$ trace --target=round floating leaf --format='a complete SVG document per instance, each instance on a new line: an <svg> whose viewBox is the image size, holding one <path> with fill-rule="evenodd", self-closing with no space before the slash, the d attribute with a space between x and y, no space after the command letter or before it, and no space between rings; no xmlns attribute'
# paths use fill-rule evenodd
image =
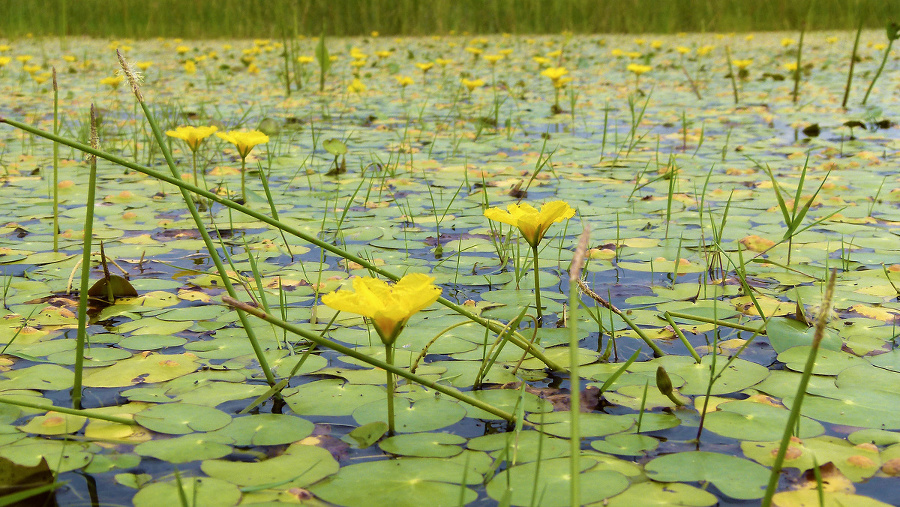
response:
<svg viewBox="0 0 900 507"><path fill-rule="evenodd" d="M821 392L816 392L817 396L805 396L802 405L802 415L821 421L853 427L883 429L887 430L900 429L900 412L896 409L900 404L900 393L894 393L861 387L847 387L845 388L834 388ZM789 409L793 404L795 399L792 395L782 399L784 403Z"/></svg>
<svg viewBox="0 0 900 507"><path fill-rule="evenodd" d="M73 385L74 377L73 371L57 365L47 364L39 364L25 368L3 372L8 380L0 381L0 390L4 391L15 390L25 390L54 391L69 388Z"/></svg>
<svg viewBox="0 0 900 507"><path fill-rule="evenodd" d="M723 373L713 385L710 394L715 395L727 394L743 390L760 382L768 376L769 372L767 368L758 364L741 359L736 359L729 365L725 367L726 361L719 357L716 366L716 374ZM678 390L685 395L705 395L710 381L710 367L712 360L712 356L708 355L702 358L701 365L691 361L687 364L683 364L684 360L688 358L673 356L666 356L656 361L658 365L663 364L669 372L684 378L685 384ZM670 368L667 363L671 361L669 357L674 357L682 362Z"/></svg>
<svg viewBox="0 0 900 507"><path fill-rule="evenodd" d="M192 478L181 476L181 495L178 491L178 484L174 481L150 484L139 490L132 500L135 507L177 506L182 504L181 497L187 498L191 505L213 505L225 507L236 505L240 502L241 492L235 485L219 479L201 478Z"/></svg>
<svg viewBox="0 0 900 507"><path fill-rule="evenodd" d="M546 507L562 507L570 505L570 463L568 458L556 458L515 466L509 469L507 474L499 474L487 486L487 492L490 497L498 501L506 497L509 488L509 502L516 506L539 505ZM629 480L621 473L609 470L591 470L597 461L585 456L581 460L582 471L580 477L580 499L578 503L582 505L602 501L623 491L629 486Z"/></svg>
<svg viewBox="0 0 900 507"><path fill-rule="evenodd" d="M662 484L654 482L642 482L634 485L622 493L610 499L604 506L609 507L631 507L639 505L643 507L662 506L703 507L716 505L718 500L714 495L704 490L686 484L678 483Z"/></svg>
<svg viewBox="0 0 900 507"><path fill-rule="evenodd" d="M196 431L212 431L223 427L231 421L231 417L226 413L211 407L181 403L170 403L152 406L134 415L135 421L142 426L156 432L170 434L187 434Z"/></svg>
<svg viewBox="0 0 900 507"><path fill-rule="evenodd" d="M151 457L172 463L184 463L197 460L218 458L226 456L232 452L232 448L227 443L230 439L213 437L209 434L193 434L172 438L159 438L141 443L135 447L134 452L139 455Z"/></svg>
<svg viewBox="0 0 900 507"><path fill-rule="evenodd" d="M582 413L579 418L580 433L582 437L598 437L622 432L633 426L635 420L629 416L624 416L594 413ZM545 414L532 414L527 417L530 422L540 425L543 432L552 435L569 439L570 433L570 411L562 411Z"/></svg>
<svg viewBox="0 0 900 507"><path fill-rule="evenodd" d="M552 404L548 401L528 392L520 393L520 391L513 389L489 389L473 391L469 393L473 397L494 407L512 413L515 409L521 398L524 404L524 408L525 412L549 412L553 410ZM497 416L475 407L466 405L466 409L469 417L478 419L497 420L502 419Z"/></svg>
<svg viewBox="0 0 900 507"><path fill-rule="evenodd" d="M709 430L720 435L740 440L761 441L772 441L780 439L784 432L784 428L788 420L789 410L761 403L745 401L734 401L718 405L717 411L707 413L704 427ZM800 422L800 432L799 437L805 438L813 437L824 433L824 427L816 421L803 417Z"/></svg>
<svg viewBox="0 0 900 507"><path fill-rule="evenodd" d="M330 379L307 383L292 389L284 389L285 400L295 413L303 415L334 416L348 416L361 406L380 400L384 400L386 395L383 387L368 385L355 385L339 379ZM379 372L381 381L384 382L384 372Z"/></svg>
<svg viewBox="0 0 900 507"><path fill-rule="evenodd" d="M329 451L319 447L299 444L293 444L281 455L254 463L219 460L206 460L201 463L201 470L208 475L242 486L256 486L288 482L295 487L304 487L337 472L340 467Z"/></svg>
<svg viewBox="0 0 900 507"><path fill-rule="evenodd" d="M793 347L811 345L814 333L814 329L801 322L794 319L776 317L769 320L766 326L766 333L773 348L779 354ZM836 333L831 330L826 329L826 333L819 347L828 350L841 351L842 342Z"/></svg>
<svg viewBox="0 0 900 507"><path fill-rule="evenodd" d="M884 503L869 497L854 494L841 491L824 491L824 503L822 504L817 490L814 489L810 490L800 490L786 491L775 494L773 498L773 505L779 507L811 507L821 505L828 507L852 506L857 507L890 507L891 504Z"/></svg>
<svg viewBox="0 0 900 507"><path fill-rule="evenodd" d="M437 458L454 456L461 453L463 449L459 445L465 443L466 439L457 435L445 433L412 433L414 434L397 435L384 440L378 445L382 450L392 454L419 457L433 457Z"/></svg>
<svg viewBox="0 0 900 507"><path fill-rule="evenodd" d="M196 356L189 354L175 354L171 355L151 353L137 355L109 366L93 371L85 376L83 384L87 387L125 387L143 383L164 382L191 373L197 369Z"/></svg>
<svg viewBox="0 0 900 507"><path fill-rule="evenodd" d="M235 446L261 446L286 444L301 440L313 433L314 425L309 421L292 415L280 414L257 414L235 418L226 426L210 434L224 437L232 441Z"/></svg>
<svg viewBox="0 0 900 507"><path fill-rule="evenodd" d="M640 456L655 449L659 444L659 440L649 436L638 434L616 434L607 436L605 440L599 440L591 442L591 446L595 449L604 453L617 455Z"/></svg>
<svg viewBox="0 0 900 507"><path fill-rule="evenodd" d="M53 470L59 473L79 469L90 463L94 453L99 451L98 447L91 444L57 440L48 440L40 438L25 438L12 443L0 446L0 456L9 460L19 465L33 467L38 465L43 458L49 463L53 463Z"/></svg>
<svg viewBox="0 0 900 507"><path fill-rule="evenodd" d="M832 350L820 348L817 352L812 374L817 375L836 375L848 368L862 364L867 364L864 359L855 356L839 350ZM785 364L789 369L800 372L804 371L811 348L811 346L799 346L788 349L778 355L777 359Z"/></svg>
<svg viewBox="0 0 900 507"><path fill-rule="evenodd" d="M329 153L336 156L342 155L346 154L348 150L346 144L339 139L331 138L323 141L322 147Z"/></svg>
<svg viewBox="0 0 900 507"><path fill-rule="evenodd" d="M569 440L554 437L537 431L522 431L517 434L509 432L486 435L471 439L466 448L474 450L490 451L495 458L506 452L507 449L516 456L517 463L536 461L540 455L541 459L548 459L568 455L570 448Z"/></svg>
<svg viewBox="0 0 900 507"><path fill-rule="evenodd" d="M474 470L465 470L463 466L442 458L402 458L391 460L372 461L342 467L337 475L309 488L315 495L329 502L348 507L369 507L373 505L390 505L394 507L419 507L425 502L429 505L458 505L462 491L462 503L472 502L478 497L473 490L461 486L464 476L467 484L478 484L482 476Z"/></svg>
<svg viewBox="0 0 900 507"><path fill-rule="evenodd" d="M465 417L466 411L461 404L441 398L427 398L411 402L405 398L397 397L394 402L395 418L395 431L404 433L432 431L449 426L458 422ZM377 421L387 421L387 403L384 399L360 407L353 412L353 418L361 425Z"/></svg>
<svg viewBox="0 0 900 507"><path fill-rule="evenodd" d="M26 424L18 427L21 431L28 433L46 435L61 435L74 433L81 430L87 420L85 417L55 412L51 411L45 415L36 417L32 419Z"/></svg>
<svg viewBox="0 0 900 507"><path fill-rule="evenodd" d="M692 451L665 455L654 459L645 465L645 470L651 479L661 482L683 482L706 481L712 483L724 494L736 499L744 500L757 499L763 496L769 475L769 471L761 465L735 456L703 451Z"/></svg>

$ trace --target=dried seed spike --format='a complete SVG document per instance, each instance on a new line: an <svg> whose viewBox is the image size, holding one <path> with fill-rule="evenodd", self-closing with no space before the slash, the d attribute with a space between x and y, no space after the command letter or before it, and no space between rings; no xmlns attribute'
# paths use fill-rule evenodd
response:
<svg viewBox="0 0 900 507"><path fill-rule="evenodd" d="M574 282L579 279L585 262L586 254L588 247L590 232L589 226L585 225L583 231L579 237L579 241L574 254L570 267L570 282Z"/></svg>
<svg viewBox="0 0 900 507"><path fill-rule="evenodd" d="M138 101L143 103L143 97L140 90L140 84L142 80L142 76L140 72L134 68L134 66L127 62L121 53L119 49L116 49L116 53L119 61L122 68L121 72L125 75Z"/></svg>
<svg viewBox="0 0 900 507"><path fill-rule="evenodd" d="M94 105L92 102L90 112L90 141L91 147L96 150L100 149L99 141L99 137L97 127L97 119L96 110ZM97 160L95 155L90 155L89 158L92 162Z"/></svg>
<svg viewBox="0 0 900 507"><path fill-rule="evenodd" d="M52 74L52 84L54 92L58 92L57 77L55 67L54 65L52 68L51 66Z"/></svg>

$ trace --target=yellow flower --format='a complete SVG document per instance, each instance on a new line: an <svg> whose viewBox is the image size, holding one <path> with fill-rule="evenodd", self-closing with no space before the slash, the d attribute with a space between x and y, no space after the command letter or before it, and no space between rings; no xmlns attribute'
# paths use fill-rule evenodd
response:
<svg viewBox="0 0 900 507"><path fill-rule="evenodd" d="M550 59L542 56L534 56L533 59L538 65L542 67L550 65L551 61Z"/></svg>
<svg viewBox="0 0 900 507"><path fill-rule="evenodd" d="M884 50L887 46L886 44L882 43L877 43L873 45L873 48L876 50Z"/></svg>
<svg viewBox="0 0 900 507"><path fill-rule="evenodd" d="M748 67L753 63L753 59L733 59L731 63L740 70L744 70Z"/></svg>
<svg viewBox="0 0 900 507"><path fill-rule="evenodd" d="M0 57L0 68L4 67L5 66L11 62L11 58L9 57Z"/></svg>
<svg viewBox="0 0 900 507"><path fill-rule="evenodd" d="M297 59L298 63L305 65L314 62L314 58L311 56L298 56Z"/></svg>
<svg viewBox="0 0 900 507"><path fill-rule="evenodd" d="M827 37L825 40L827 43L832 44L838 41L840 39L836 36L829 36L831 37Z"/></svg>
<svg viewBox="0 0 900 507"><path fill-rule="evenodd" d="M613 57L620 58L625 55L623 50L618 48L615 48L610 51L610 53Z"/></svg>
<svg viewBox="0 0 900 507"><path fill-rule="evenodd" d="M472 80L464 78L462 80L462 84L471 92L476 88L484 86L485 82L481 79L476 79Z"/></svg>
<svg viewBox="0 0 900 507"><path fill-rule="evenodd" d="M573 81L573 79L569 77L563 77L559 79L552 82L554 87L558 89L561 89L566 87L569 83Z"/></svg>
<svg viewBox="0 0 900 507"><path fill-rule="evenodd" d="M365 84L360 81L362 80L358 79L354 79L348 87L348 91L352 93L361 93L366 92L367 88Z"/></svg>
<svg viewBox="0 0 900 507"><path fill-rule="evenodd" d="M643 74L652 70L652 66L646 65L631 63L633 64L628 64L627 69L628 71L633 73L639 76Z"/></svg>
<svg viewBox="0 0 900 507"><path fill-rule="evenodd" d="M784 38L781 40L781 44L784 48L785 47L792 45L796 42L794 39L790 38Z"/></svg>
<svg viewBox="0 0 900 507"><path fill-rule="evenodd" d="M61 58L65 61L70 63L76 61L76 57L72 55L65 55Z"/></svg>
<svg viewBox="0 0 900 507"><path fill-rule="evenodd" d="M414 83L413 79L407 76L397 75L398 76L394 76L394 77L399 85L404 88L409 85L413 84Z"/></svg>
<svg viewBox="0 0 900 507"><path fill-rule="evenodd" d="M562 54L562 50L556 50L548 53L547 54L548 57L553 58L559 58Z"/></svg>
<svg viewBox="0 0 900 507"><path fill-rule="evenodd" d="M427 62L423 63L416 63L415 66L420 69L423 73L424 74L428 72L434 65L434 63L432 62Z"/></svg>
<svg viewBox="0 0 900 507"><path fill-rule="evenodd" d="M642 53L637 51L629 51L631 52L626 52L625 55L632 59L640 58L642 55Z"/></svg>
<svg viewBox="0 0 900 507"><path fill-rule="evenodd" d="M358 68L362 67L366 65L366 60L354 60L349 63L353 67Z"/></svg>
<svg viewBox="0 0 900 507"><path fill-rule="evenodd" d="M350 51L350 55L352 59L359 60L365 60L368 56L368 55L362 52L359 48L355 47L353 47Z"/></svg>
<svg viewBox="0 0 900 507"><path fill-rule="evenodd" d="M104 78L100 80L101 85L106 85L115 90L124 80L124 76L118 75L120 76L113 76Z"/></svg>
<svg viewBox="0 0 900 507"><path fill-rule="evenodd" d="M42 84L47 81L51 77L51 73L47 72L39 74L31 74L32 79L38 84Z"/></svg>
<svg viewBox="0 0 900 507"><path fill-rule="evenodd" d="M354 291L341 290L327 294L322 297L322 303L333 309L359 314L370 319L384 344L391 345L396 339L411 316L435 302L440 296L442 289L433 284L434 277L419 273L409 273L392 286L381 280L369 277L354 278L352 282Z"/></svg>
<svg viewBox="0 0 900 507"><path fill-rule="evenodd" d="M191 50L188 46L181 45L176 47L176 52L179 54L184 54Z"/></svg>
<svg viewBox="0 0 900 507"><path fill-rule="evenodd" d="M30 74L34 74L39 71L41 67L37 65L24 65L23 68L24 71Z"/></svg>
<svg viewBox="0 0 900 507"><path fill-rule="evenodd" d="M247 156L256 145L268 143L269 137L263 133L255 130L250 132L240 131L216 132L216 136L234 145L237 149L242 159L245 159Z"/></svg>
<svg viewBox="0 0 900 507"><path fill-rule="evenodd" d="M639 38L634 41L638 46L641 46L646 43L645 39Z"/></svg>
<svg viewBox="0 0 900 507"><path fill-rule="evenodd" d="M388 57L392 55L392 51L386 50L379 50L381 51L376 51L375 54L379 59L383 59Z"/></svg>
<svg viewBox="0 0 900 507"><path fill-rule="evenodd" d="M792 72L797 70L797 63L795 62L791 62L783 64L783 68L788 71Z"/></svg>
<svg viewBox="0 0 900 507"><path fill-rule="evenodd" d="M29 61L33 58L31 55L18 55L20 56L16 56L16 60L24 64Z"/></svg>
<svg viewBox="0 0 900 507"><path fill-rule="evenodd" d="M378 31L372 31L370 34L371 37L376 38L380 35Z"/></svg>
<svg viewBox="0 0 900 507"><path fill-rule="evenodd" d="M450 64L454 61L451 59L438 58L434 61L442 67L445 67Z"/></svg>
<svg viewBox="0 0 900 507"><path fill-rule="evenodd" d="M11 46L4 44L0 44L0 52L5 52L10 50L11 48Z"/></svg>
<svg viewBox="0 0 900 507"><path fill-rule="evenodd" d="M691 49L687 47L683 46L678 46L677 48L676 46L676 51L681 54L686 55L684 54L689 54L691 51Z"/></svg>
<svg viewBox="0 0 900 507"><path fill-rule="evenodd" d="M657 50L661 48L663 44L662 41L658 40L653 40L650 45L652 49Z"/></svg>
<svg viewBox="0 0 900 507"><path fill-rule="evenodd" d="M568 73L567 69L563 67L550 67L541 72L541 75L547 77L553 81L558 81L562 77Z"/></svg>
<svg viewBox="0 0 900 507"><path fill-rule="evenodd" d="M504 55L500 54L489 54L484 56L485 61L486 61L493 65L495 64L504 58Z"/></svg>
<svg viewBox="0 0 900 507"><path fill-rule="evenodd" d="M193 74L196 73L197 68L195 62L192 60L187 60L184 65L185 72L189 74Z"/></svg>
<svg viewBox="0 0 900 507"><path fill-rule="evenodd" d="M145 71L150 68L153 64L153 62L151 61L140 61L142 62L137 62L136 65L140 71Z"/></svg>
<svg viewBox="0 0 900 507"><path fill-rule="evenodd" d="M703 56L707 55L709 53L716 48L712 45L705 45L697 49L697 51L698 55Z"/></svg>
<svg viewBox="0 0 900 507"><path fill-rule="evenodd" d="M528 204L509 204L506 211L496 207L487 209L483 215L489 219L517 227L525 240L535 249L551 225L573 217L576 211L564 201L552 201L542 205L540 211Z"/></svg>
<svg viewBox="0 0 900 507"><path fill-rule="evenodd" d="M185 141L192 151L195 152L199 147L203 140L211 135L219 129L215 126L200 127L186 126L178 126L175 131L166 131L166 135L170 137L177 138Z"/></svg>
<svg viewBox="0 0 900 507"><path fill-rule="evenodd" d="M470 46L465 48L465 51L473 55L474 58L476 58L482 54L484 50L474 47Z"/></svg>

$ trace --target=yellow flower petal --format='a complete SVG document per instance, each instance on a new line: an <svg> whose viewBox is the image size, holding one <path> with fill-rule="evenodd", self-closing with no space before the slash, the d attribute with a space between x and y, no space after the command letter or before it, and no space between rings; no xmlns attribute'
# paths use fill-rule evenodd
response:
<svg viewBox="0 0 900 507"><path fill-rule="evenodd" d="M236 146L241 158L244 159L256 145L268 143L269 139L267 135L259 131L251 131L247 132L241 131L230 131L228 132L216 132L216 135L222 139Z"/></svg>
<svg viewBox="0 0 900 507"><path fill-rule="evenodd" d="M552 201L541 206L541 210L539 211L527 203L507 205L507 212L497 208L490 208L483 213L489 219L512 225L517 227L525 240L534 248L545 235L551 224L565 220L574 216L575 210L564 201Z"/></svg>
<svg viewBox="0 0 900 507"><path fill-rule="evenodd" d="M175 131L166 131L166 135L171 137L180 139L186 142L192 151L196 151L203 140L216 132L218 128L214 126L201 127L185 126L178 126Z"/></svg>

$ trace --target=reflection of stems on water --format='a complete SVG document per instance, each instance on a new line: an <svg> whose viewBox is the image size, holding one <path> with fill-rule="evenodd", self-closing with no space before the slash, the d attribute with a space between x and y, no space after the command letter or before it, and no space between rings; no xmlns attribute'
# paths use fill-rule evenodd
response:
<svg viewBox="0 0 900 507"><path fill-rule="evenodd" d="M640 338L652 349L657 357L664 356L665 354L629 317L623 312L606 300L590 289L583 280L579 279L576 282L581 290L601 305L617 315L633 330L637 333Z"/></svg>

